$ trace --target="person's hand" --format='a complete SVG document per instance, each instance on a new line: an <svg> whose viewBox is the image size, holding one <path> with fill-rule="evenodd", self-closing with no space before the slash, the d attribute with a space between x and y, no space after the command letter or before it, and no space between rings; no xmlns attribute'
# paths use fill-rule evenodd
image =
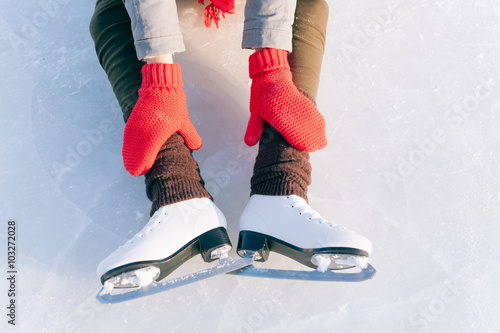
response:
<svg viewBox="0 0 500 333"><path fill-rule="evenodd" d="M252 81L250 103L250 118L245 136L245 143L250 146L257 144L262 134L265 121L281 133L290 144L301 151L312 152L324 148L327 144L324 119L313 102L299 91L293 83L291 71L288 62L288 51L273 49L263 49L252 54L249 59L250 75Z"/></svg>
<svg viewBox="0 0 500 333"><path fill-rule="evenodd" d="M185 94L182 89L183 85L180 66L176 64L145 64L142 69L143 82L139 92L139 98L125 126L122 154L126 170L133 176L138 176L144 174L151 169L162 146L173 133L178 132L182 135L187 146L191 149L200 149L202 141L188 116Z"/></svg>

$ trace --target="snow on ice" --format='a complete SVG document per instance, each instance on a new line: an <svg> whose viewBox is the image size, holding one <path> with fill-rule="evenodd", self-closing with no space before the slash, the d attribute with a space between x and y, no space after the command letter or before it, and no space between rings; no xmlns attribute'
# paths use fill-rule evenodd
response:
<svg viewBox="0 0 500 333"><path fill-rule="evenodd" d="M93 1L46 0L9 2L0 8L1 45L0 122L0 176L1 266L6 270L7 220L16 219L18 272L15 328L2 318L2 332L133 332L137 330L179 332L293 332L316 331L375 332L494 332L500 325L496 309L498 304L500 194L500 4L493 0L352 1L330 0L330 18L318 102L327 122L328 148L311 155L313 182L309 189L309 202L325 218L367 236L373 243L372 265L378 270L374 279L357 284L265 280L224 275L150 297L116 305L101 306L94 297L101 286L95 274L97 263L146 224L150 210L142 178L131 178L121 166L122 117L106 77L98 63L87 27L94 8ZM228 15L219 29L203 27L202 7L194 1L179 1L179 14L188 51L174 58L182 65L190 115L205 144L195 155L208 188L226 217L233 246L237 243L238 217L247 202L255 149L244 146L243 137L248 116L249 81L247 71L248 52L240 49L244 1L236 1L236 15ZM179 268L178 276L203 268L203 260L195 258ZM295 268L299 265L273 253L267 265ZM0 283L5 306L8 280Z"/></svg>

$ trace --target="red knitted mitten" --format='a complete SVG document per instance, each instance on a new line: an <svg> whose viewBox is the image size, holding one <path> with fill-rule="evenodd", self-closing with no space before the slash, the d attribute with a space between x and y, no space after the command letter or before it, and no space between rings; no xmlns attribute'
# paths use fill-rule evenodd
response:
<svg viewBox="0 0 500 333"><path fill-rule="evenodd" d="M250 118L245 137L246 144L250 146L257 144L262 134L265 121L279 131L291 145L302 151L311 152L324 148L327 144L324 119L313 102L299 91L292 81L292 75L288 61L288 52L284 50L270 49L263 49L252 54L249 59L249 73L252 80L250 103Z"/></svg>
<svg viewBox="0 0 500 333"><path fill-rule="evenodd" d="M138 176L147 172L153 165L156 157L162 146L173 133L178 132L182 135L187 146L191 149L199 149L203 142L189 119L186 102L186 96L182 89L183 85L181 70L179 64L145 64L142 69L143 84L139 90L139 98L125 126L124 139L122 152L125 168L132 176Z"/></svg>

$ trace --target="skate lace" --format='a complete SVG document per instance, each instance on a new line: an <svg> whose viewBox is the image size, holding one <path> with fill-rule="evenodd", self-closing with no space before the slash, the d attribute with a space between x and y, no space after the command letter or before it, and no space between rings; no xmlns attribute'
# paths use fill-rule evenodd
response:
<svg viewBox="0 0 500 333"><path fill-rule="evenodd" d="M336 227L337 225L327 221L316 211L310 207L307 203L303 198L291 196L286 196L291 202L291 207L297 210L299 215L305 216L307 218L311 221L316 223L323 224L327 225L331 227Z"/></svg>
<svg viewBox="0 0 500 333"><path fill-rule="evenodd" d="M148 234L154 232L155 228L156 227L157 227L163 223L162 219L169 215L169 211L164 211L160 212L158 209L153 215L144 228L136 234L135 234L133 238L129 239L124 245L127 245L134 244L134 242L141 238L143 238Z"/></svg>

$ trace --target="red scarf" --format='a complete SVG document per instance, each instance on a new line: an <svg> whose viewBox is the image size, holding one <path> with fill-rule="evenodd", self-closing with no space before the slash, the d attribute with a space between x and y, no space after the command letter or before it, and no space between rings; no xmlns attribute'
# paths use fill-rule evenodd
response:
<svg viewBox="0 0 500 333"><path fill-rule="evenodd" d="M224 19L226 13L234 14L235 12L234 0L210 0L212 3L205 8L204 17L205 15L205 23L206 27L210 27L213 20L217 27L219 29L219 22L221 19L221 15ZM204 4L204 0L198 0L199 3Z"/></svg>

